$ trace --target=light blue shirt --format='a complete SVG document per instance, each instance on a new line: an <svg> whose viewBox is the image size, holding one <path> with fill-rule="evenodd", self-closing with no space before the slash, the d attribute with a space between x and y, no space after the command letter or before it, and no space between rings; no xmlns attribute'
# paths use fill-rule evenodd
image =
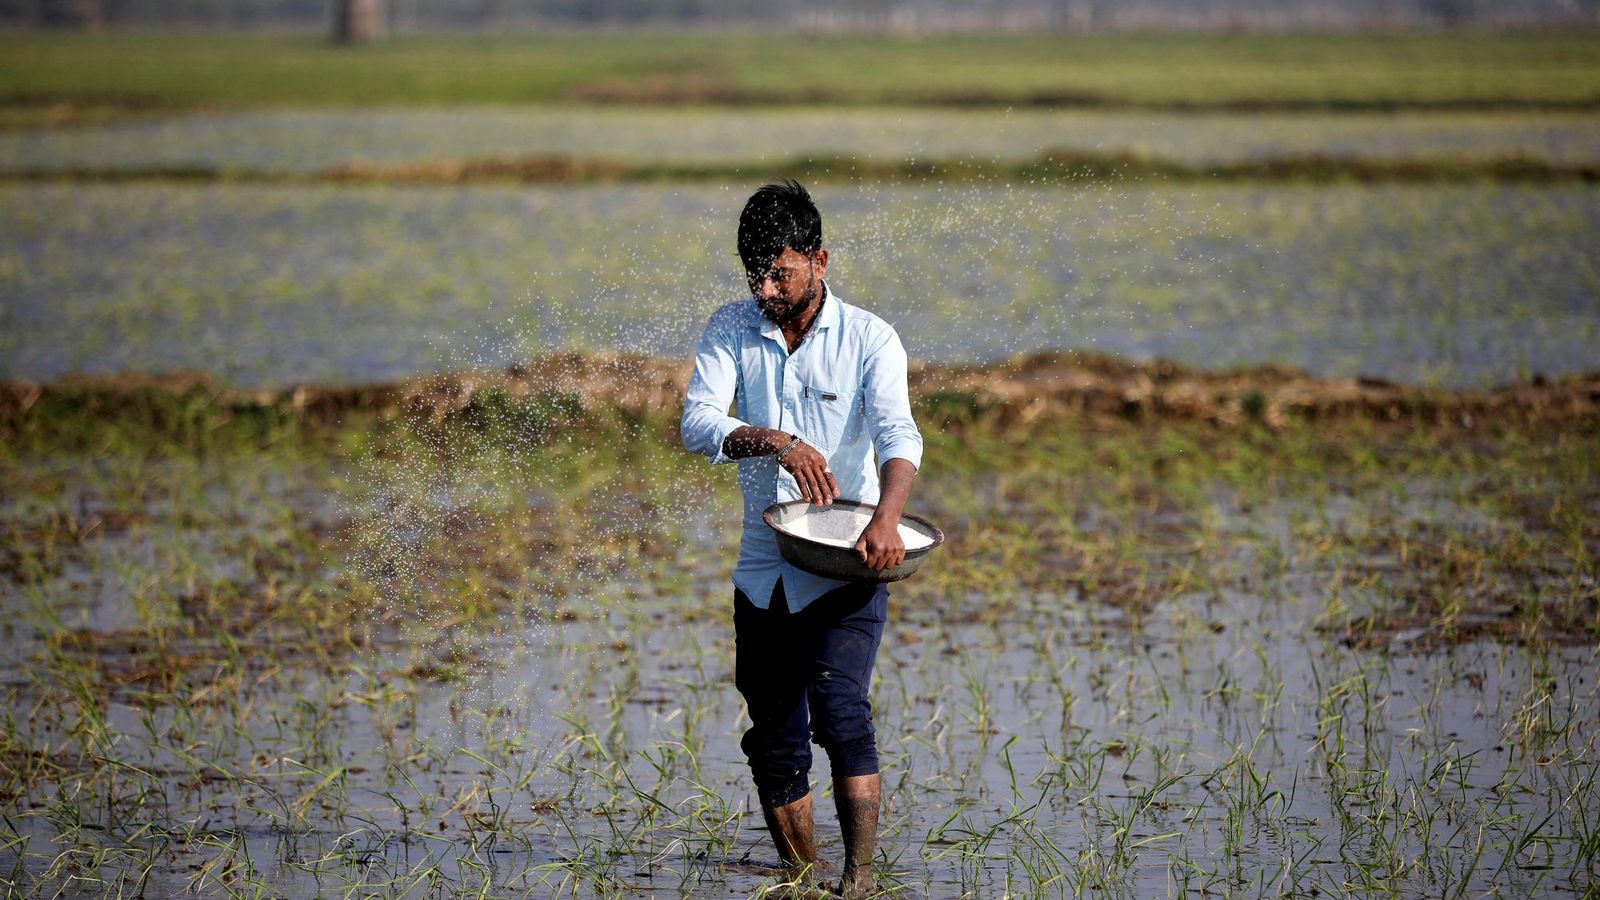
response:
<svg viewBox="0 0 1600 900"><path fill-rule="evenodd" d="M879 468L873 462L903 457L919 468L924 444L912 416L908 397L906 352L894 329L875 315L847 304L824 286L823 305L806 336L791 355L779 326L763 317L753 297L720 307L710 318L697 349L681 421L684 446L718 464L733 461L721 451L728 434L746 424L795 433L826 456L844 498L875 504L879 498ZM743 532L733 583L758 607L767 608L777 579L782 578L790 611L798 612L823 594L847 583L810 574L785 562L761 513L772 503L801 498L797 482L768 455L737 460L744 501Z"/></svg>

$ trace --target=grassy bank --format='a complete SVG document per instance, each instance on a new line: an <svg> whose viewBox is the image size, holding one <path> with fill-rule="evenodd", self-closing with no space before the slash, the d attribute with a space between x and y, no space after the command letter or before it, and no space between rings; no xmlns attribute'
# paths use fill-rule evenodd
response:
<svg viewBox="0 0 1600 900"><path fill-rule="evenodd" d="M1200 574L1168 551L1172 542L1202 539L1203 508L1225 487L1243 509L1293 494L1315 505L1358 487L1398 491L1412 479L1485 486L1482 500L1450 499L1521 523L1482 547L1458 533L1443 542L1463 559L1439 569L1421 565L1408 579L1469 579L1475 588L1452 602L1496 598L1508 605L1505 625L1524 639L1585 640L1600 623L1592 607L1596 543L1594 462L1584 452L1600 432L1600 376L1512 385L1495 391L1426 390L1370 381L1325 381L1275 367L1207 374L1168 363L1131 364L1092 355L1043 354L982 367L917 366L909 379L914 403L939 464L926 479L919 505L954 523L949 565L923 583L951 599L968 593L1058 588L1057 578L1108 589L1101 601L1150 608ZM44 385L0 384L0 430L10 448L7 464L33 484L20 495L46 502L55 466L112 463L101 475L118 481L117 461L143 468L168 460L285 459L334 471L375 466L387 473L366 488L431 490L436 484L466 484L504 469L512 483L481 488L494 504L516 504L518 478L531 478L542 530L488 537L465 525L430 535L454 548L436 560L446 570L484 565L510 578L522 577L490 557L556 545L581 556L612 545L617 575L684 538L673 519L687 495L702 492L732 501L733 481L690 461L676 446L676 416L687 373L676 360L571 354L540 359L504 372L460 374L357 387L233 391L200 376L78 379ZM12 530L12 575L35 569L16 560L84 536L86 507L51 517L43 533ZM1377 548L1404 535L1354 535L1340 527L1321 550L1344 557L1348 575L1376 562ZM1559 615L1539 602L1545 589L1515 577L1527 565L1575 579ZM1106 534L1079 531L1076 509L1091 507L1118 518L1125 543L1107 555ZM1393 613L1406 621L1436 613L1414 597ZM660 460L660 471L633 471L643 460ZM467 517L483 526L495 518L480 509ZM347 540L361 532L347 523L336 531ZM1423 554L1442 534L1418 540ZM1137 568L1137 586L1119 581ZM596 543L597 521L609 536Z"/></svg>
<svg viewBox="0 0 1600 900"><path fill-rule="evenodd" d="M1438 491L1421 532L1409 518L1329 522L1307 552L1372 590L1399 593L1353 619L1382 641L1404 626L1452 639L1490 632L1520 640L1590 640L1600 624L1595 588L1597 471L1590 451L1600 431L1600 377L1507 386L1494 392L1423 390L1374 382L1326 381L1272 368L1217 374L1080 355L1041 355L987 367L917 367L910 378L914 404L938 463L920 483L918 506L952 527L949 559L919 585L947 598L1079 587L1103 602L1144 613L1212 578L1173 548L1197 541L1238 542L1209 509L1223 489L1242 525L1252 507L1291 499L1314 508L1370 490L1400 498L1413 481ZM639 579L648 588L656 554L686 551L683 515L696 495L716 496L732 510L733 480L690 460L676 445L676 413L686 374L678 361L566 354L498 373L469 373L384 385L239 392L197 376L114 378L0 385L0 423L14 495L4 572L18 584L44 588L92 531L166 520L222 531L249 546L258 536L241 511L219 509L217 521L190 522L180 508L213 506L208 475L193 485L162 484L171 473L238 464L273 477L323 479L342 471L341 524L285 520L296 573L322 552L346 556L336 607L359 622L375 612L359 604L400 598L379 588L395 558L366 569L355 558L396 552L371 540L394 539L382 508L351 518L352 511L379 500L404 517L436 502L421 495L452 484L467 500L421 529L427 567L414 560L405 602L447 603L467 579L536 579L547 589L607 558L589 577ZM168 602L198 587L187 579L151 578L146 586ZM475 580L473 591L510 600L519 590ZM331 585L305 583L299 597L322 604ZM1326 609L1330 624L1355 628L1337 602ZM74 472L91 475L85 488L66 488ZM33 603L77 602L28 591ZM234 584L227 593L244 603L248 590ZM1086 508L1104 527L1085 528ZM337 512L319 505L314 520Z"/></svg>
<svg viewBox="0 0 1600 900"><path fill-rule="evenodd" d="M611 102L648 103L749 103L1125 106L1171 109L1355 109L1535 107L1592 109L1600 100L1600 35L1589 33L1423 35L1147 35L897 38L756 33L675 32L403 37L379 46L351 50L331 47L320 34L204 34L0 35L0 98L7 106L36 108L40 122L73 120L76 107L93 119L112 106L134 110L207 106Z"/></svg>

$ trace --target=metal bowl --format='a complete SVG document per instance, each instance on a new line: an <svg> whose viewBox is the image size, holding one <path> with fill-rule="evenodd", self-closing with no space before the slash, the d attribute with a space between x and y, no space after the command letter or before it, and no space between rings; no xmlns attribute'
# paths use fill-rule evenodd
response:
<svg viewBox="0 0 1600 900"><path fill-rule="evenodd" d="M910 514L902 515L901 524L930 538L933 543L916 550L908 550L902 563L881 571L869 568L857 555L853 547L843 547L815 540L793 533L792 525L804 517L820 517L821 522L813 520L809 525L819 525L823 533L849 528L863 511L870 515L876 505L840 499L827 506L816 506L802 499L773 504L763 512L763 519L775 534L780 553L786 561L810 573L839 580L866 582L893 582L907 578L919 569L932 551L945 541L943 532L926 519ZM852 536L841 533L840 537L853 541L860 535L857 528Z"/></svg>

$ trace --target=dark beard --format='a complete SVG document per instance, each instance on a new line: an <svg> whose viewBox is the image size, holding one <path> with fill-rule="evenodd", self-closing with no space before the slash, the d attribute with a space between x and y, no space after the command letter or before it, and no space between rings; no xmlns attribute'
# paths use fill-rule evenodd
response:
<svg viewBox="0 0 1600 900"><path fill-rule="evenodd" d="M775 317L770 310L758 302L758 306L761 310L763 316L770 321L781 326L803 314L813 306L820 293L820 286L814 283L799 299L798 303L793 306L784 314L780 317Z"/></svg>

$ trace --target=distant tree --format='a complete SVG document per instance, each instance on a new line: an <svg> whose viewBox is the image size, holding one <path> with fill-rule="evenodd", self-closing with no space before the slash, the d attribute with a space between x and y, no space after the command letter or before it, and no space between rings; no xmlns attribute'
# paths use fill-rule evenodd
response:
<svg viewBox="0 0 1600 900"><path fill-rule="evenodd" d="M1470 23L1477 13L1475 0L1425 0L1424 9L1430 14L1447 27L1457 27Z"/></svg>
<svg viewBox="0 0 1600 900"><path fill-rule="evenodd" d="M508 7L506 0L482 0L478 5L477 14L478 26L484 28L495 30L503 28L506 23Z"/></svg>
<svg viewBox="0 0 1600 900"><path fill-rule="evenodd" d="M1087 9L1088 28L1093 31L1099 31L1107 28L1111 20L1111 10L1112 0L1083 0L1084 5Z"/></svg>
<svg viewBox="0 0 1600 900"><path fill-rule="evenodd" d="M1398 0L1375 0L1372 12L1373 20L1377 25L1387 28L1397 26L1402 20L1402 13Z"/></svg>
<svg viewBox="0 0 1600 900"><path fill-rule="evenodd" d="M98 0L40 0L38 7L38 24L46 27L69 28L84 30L97 30L104 26L106 19L105 10Z"/></svg>
<svg viewBox="0 0 1600 900"><path fill-rule="evenodd" d="M386 30L387 19L384 0L333 0L334 21L333 26L333 41L343 44L368 43L382 38Z"/></svg>

